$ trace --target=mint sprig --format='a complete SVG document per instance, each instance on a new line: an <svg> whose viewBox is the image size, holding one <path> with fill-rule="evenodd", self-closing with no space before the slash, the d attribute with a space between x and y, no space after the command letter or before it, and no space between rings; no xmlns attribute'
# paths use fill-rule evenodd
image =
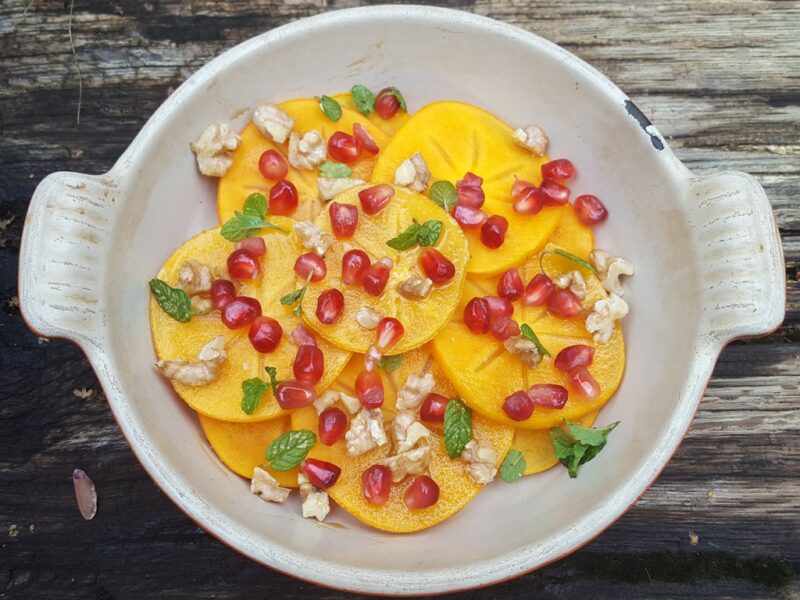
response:
<svg viewBox="0 0 800 600"><path fill-rule="evenodd" d="M191 321L192 314L191 299L183 289L170 287L165 281L155 278L149 281L149 287L159 306L164 312L177 321L184 323Z"/></svg>
<svg viewBox="0 0 800 600"><path fill-rule="evenodd" d="M532 329L528 324L524 323L520 325L520 331L523 336L534 343L537 348L539 352L542 356L552 356L550 352L546 349Z"/></svg>
<svg viewBox="0 0 800 600"><path fill-rule="evenodd" d="M436 244L440 235L443 225L442 221L433 220L429 220L421 225L415 222L410 225L402 232L397 236L391 239L386 242L389 247L401 251L410 249L414 247L418 244L422 246L432 246Z"/></svg>
<svg viewBox="0 0 800 600"><path fill-rule="evenodd" d="M405 112L407 112L407 107L406 102L400 90L396 87L393 86L389 88L389 93L395 97L398 101L400 108Z"/></svg>
<svg viewBox="0 0 800 600"><path fill-rule="evenodd" d="M501 466L500 471L501 479L505 482L511 484L516 483L523 475L527 466L523 453L515 449L510 449Z"/></svg>
<svg viewBox="0 0 800 600"><path fill-rule="evenodd" d="M253 414L267 388L271 388L274 395L277 391L278 382L276 368L271 366L265 366L265 370L269 377L269 382L257 377L242 381L242 390L243 396L241 405L242 411L249 415Z"/></svg>
<svg viewBox="0 0 800 600"><path fill-rule="evenodd" d="M544 273L544 270L541 263L544 256L554 254L565 258L575 263L595 275L598 274L596 270L588 261L565 250L558 248L552 250L548 250L542 253L540 257L540 266Z"/></svg>
<svg viewBox="0 0 800 600"><path fill-rule="evenodd" d="M460 457L466 445L472 438L472 415L471 411L460 398L453 398L448 403L445 410L444 423L444 429L445 445L449 458L454 459Z"/></svg>
<svg viewBox="0 0 800 600"><path fill-rule="evenodd" d="M275 229L287 233L286 229L273 224L267 220L268 208L266 197L259 193L252 193L245 200L242 213L236 211L234 217L223 224L220 233L227 241L240 241L252 236L254 232L264 229Z"/></svg>
<svg viewBox="0 0 800 600"><path fill-rule="evenodd" d="M348 166L334 161L325 160L320 167L320 176L327 178L344 178L348 177L352 174L352 170Z"/></svg>
<svg viewBox="0 0 800 600"><path fill-rule="evenodd" d="M275 471L287 471L297 466L305 459L309 452L316 442L316 435L312 432L308 430L294 430L285 433L274 440L267 449L266 454L266 459L270 467Z"/></svg>
<svg viewBox="0 0 800 600"><path fill-rule="evenodd" d="M388 372L392 372L396 370L401 367L403 362L404 358L403 354L397 354L399 355L385 356L376 364Z"/></svg>
<svg viewBox="0 0 800 600"><path fill-rule="evenodd" d="M458 195L455 187L450 181L441 180L433 183L429 192L429 196L432 201L449 213L452 207L456 205L458 201Z"/></svg>
<svg viewBox="0 0 800 600"><path fill-rule="evenodd" d="M337 121L342 117L342 109L338 101L326 95L322 95L321 97L318 97L320 109L330 120Z"/></svg>
<svg viewBox="0 0 800 600"><path fill-rule="evenodd" d="M280 303L283 305L291 305L296 303L296 305L292 312L296 316L302 316L302 303L310 282L313 272L312 270L308 275L302 288L289 293L280 298Z"/></svg>
<svg viewBox="0 0 800 600"><path fill-rule="evenodd" d="M567 468L570 478L577 478L579 467L597 456L606 445L608 434L619 424L619 420L604 428L586 428L571 422L564 420L567 429L557 427L550 430L551 439L557 459Z"/></svg>
<svg viewBox="0 0 800 600"><path fill-rule="evenodd" d="M374 111L376 98L373 92L363 85L358 84L351 87L351 94L354 102L357 108L363 115L367 116Z"/></svg>

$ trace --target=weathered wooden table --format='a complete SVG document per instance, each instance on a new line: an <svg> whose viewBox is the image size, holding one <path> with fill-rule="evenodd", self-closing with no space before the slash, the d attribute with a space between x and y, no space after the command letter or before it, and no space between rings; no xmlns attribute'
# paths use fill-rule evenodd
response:
<svg viewBox="0 0 800 600"><path fill-rule="evenodd" d="M70 47L70 0L4 0L0 6L0 331L2 384L0 406L0 598L204 598L342 596L283 576L248 561L203 532L170 503L145 474L120 435L93 374L80 351L67 342L38 339L25 328L16 300L17 254L27 203L38 181L53 170L106 171L169 92L213 56L251 36L297 18L353 4L347 0L244 0L224 2L209 0L75 0L71 26L79 73ZM616 525L575 555L516 581L465 595L469 597L637 598L654 597L800 597L800 288L797 265L800 255L800 2L762 1L667 2L456 0L445 4L512 22L549 38L597 66L625 90L661 130L681 159L698 173L737 168L757 175L769 194L783 235L788 281L788 310L784 326L768 338L731 345L722 355L689 435L659 481ZM97 483L100 507L95 520L85 523L76 510L70 474L77 465L87 470Z"/></svg>

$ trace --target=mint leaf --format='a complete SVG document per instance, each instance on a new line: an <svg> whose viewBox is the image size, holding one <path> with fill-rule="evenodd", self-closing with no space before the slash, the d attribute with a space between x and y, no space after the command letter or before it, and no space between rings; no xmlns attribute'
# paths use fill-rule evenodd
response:
<svg viewBox="0 0 800 600"><path fill-rule="evenodd" d="M449 213L452 207L456 206L458 199L458 195L455 187L450 181L441 180L433 183L429 192L429 196L432 201Z"/></svg>
<svg viewBox="0 0 800 600"><path fill-rule="evenodd" d="M527 465L523 454L519 451L515 449L510 449L501 466L500 471L501 477L503 481L510 484L515 483L522 477Z"/></svg>
<svg viewBox="0 0 800 600"><path fill-rule="evenodd" d="M354 102L359 111L366 116L367 116L374 111L376 98L372 91L362 85L358 84L351 87L351 94Z"/></svg>
<svg viewBox="0 0 800 600"><path fill-rule="evenodd" d="M267 384L259 378L253 378L242 381L242 388L243 396L241 405L242 411L249 415L253 414L259 403L262 396L266 390Z"/></svg>
<svg viewBox="0 0 800 600"><path fill-rule="evenodd" d="M273 395L276 394L278 385L277 375L277 371L275 367L269 366L265 366L265 370L268 375L270 380L269 385L272 389Z"/></svg>
<svg viewBox="0 0 800 600"><path fill-rule="evenodd" d="M332 121L338 121L342 115L342 110L340 104L334 99L326 95L324 95L318 98L321 111Z"/></svg>
<svg viewBox="0 0 800 600"><path fill-rule="evenodd" d="M220 234L228 241L240 241L252 236L253 233L265 229L275 229L287 233L289 232L281 227L277 226L262 218L253 214L242 214L237 211L234 217L226 222L220 230ZM251 211L257 208L251 205Z"/></svg>
<svg viewBox="0 0 800 600"><path fill-rule="evenodd" d="M267 461L272 469L276 471L286 471L291 469L300 464L305 458L310 450L316 442L316 437L314 433L308 430L295 430L284 433L274 440L267 449L266 454Z"/></svg>
<svg viewBox="0 0 800 600"><path fill-rule="evenodd" d="M543 345L532 329L528 324L523 323L520 327L520 331L522 335L531 341L535 344L539 352L543 356L552 356L551 354Z"/></svg>
<svg viewBox="0 0 800 600"><path fill-rule="evenodd" d="M313 269L308 275L303 287L287 294L280 298L280 303L283 305L291 305L297 303L292 312L296 316L302 315L302 303L313 273Z"/></svg>
<svg viewBox="0 0 800 600"><path fill-rule="evenodd" d="M186 292L179 288L174 288L170 286L165 282L156 278L149 281L149 287L152 293L160 307L164 312L177 321L185 323L191 321L192 313L191 300Z"/></svg>
<svg viewBox="0 0 800 600"><path fill-rule="evenodd" d="M542 253L541 258L549 254L554 254L566 258L592 273L596 275L597 273L596 269L587 261L563 249L558 248L553 250L549 250Z"/></svg>
<svg viewBox="0 0 800 600"><path fill-rule="evenodd" d="M607 445L607 436L620 422L616 422L604 428L585 428L565 420L567 430L557 427L550 430L551 438L556 456L561 463L566 467L571 478L577 477L579 467L594 458Z"/></svg>
<svg viewBox="0 0 800 600"><path fill-rule="evenodd" d="M422 246L434 246L438 240L443 226L442 221L434 220L427 220L420 228L417 234L417 242Z"/></svg>
<svg viewBox="0 0 800 600"><path fill-rule="evenodd" d="M449 401L445 409L444 424L444 428L445 446L449 457L453 459L460 457L466 445L472 438L472 417L471 410L458 398L454 398Z"/></svg>
<svg viewBox="0 0 800 600"><path fill-rule="evenodd" d="M386 242L387 245L392 248L401 251L410 249L417 245L417 236L421 226L417 223L411 223L402 233Z"/></svg>
<svg viewBox="0 0 800 600"><path fill-rule="evenodd" d="M319 175L322 177L331 178L344 178L348 177L352 174L352 170L347 166L337 162L326 160L320 167Z"/></svg>
<svg viewBox="0 0 800 600"><path fill-rule="evenodd" d="M266 197L260 193L256 192L249 195L245 200L243 207L244 214L259 217L261 220L265 219L268 213L268 206Z"/></svg>
<svg viewBox="0 0 800 600"><path fill-rule="evenodd" d="M390 356L385 356L376 364L385 370L385 371L390 372L394 371L401 367L404 357L402 354Z"/></svg>
<svg viewBox="0 0 800 600"><path fill-rule="evenodd" d="M407 106L404 98L402 94L397 87L389 87L390 92L398 101L401 109L405 112L407 112Z"/></svg>

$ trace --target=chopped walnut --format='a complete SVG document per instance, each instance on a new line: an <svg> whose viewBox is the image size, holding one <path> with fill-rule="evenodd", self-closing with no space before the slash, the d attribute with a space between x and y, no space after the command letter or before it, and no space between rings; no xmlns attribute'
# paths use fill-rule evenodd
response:
<svg viewBox="0 0 800 600"><path fill-rule="evenodd" d="M323 177L319 177L317 183L319 198L324 201L330 201L339 194L350 189L364 184L365 183L362 179L344 177L340 178Z"/></svg>
<svg viewBox="0 0 800 600"><path fill-rule="evenodd" d="M537 347L534 342L523 336L512 336L503 341L504 348L512 354L517 355L530 369L534 369L541 362L542 357Z"/></svg>
<svg viewBox="0 0 800 600"><path fill-rule="evenodd" d="M190 148L195 154L199 170L202 174L210 176L221 177L225 175L233 163L233 151L237 149L241 141L239 136L225 123L213 123L207 127L195 141L190 144Z"/></svg>
<svg viewBox="0 0 800 600"><path fill-rule="evenodd" d="M596 249L591 254L592 262L596 269L602 285L608 292L621 297L624 295L624 290L621 285L620 276L630 276L634 274L634 265L630 262L623 258L613 256L601 249Z"/></svg>
<svg viewBox="0 0 800 600"><path fill-rule="evenodd" d="M494 480L497 472L497 466L498 456L496 451L492 445L488 442L472 439L464 448L461 458L468 463L467 470L472 480L476 483L484 486Z"/></svg>
<svg viewBox="0 0 800 600"><path fill-rule="evenodd" d="M224 336L218 336L210 341L203 347L198 355L198 362L172 361L160 360L155 364L160 373L174 382L189 386L200 386L213 382L219 375L219 370L226 357L224 348L225 340Z"/></svg>
<svg viewBox="0 0 800 600"><path fill-rule="evenodd" d="M395 185L407 187L416 192L422 193L426 190L431 177L431 173L422 155L418 152L402 162L396 170L394 181Z"/></svg>
<svg viewBox="0 0 800 600"><path fill-rule="evenodd" d="M351 421L350 426L345 435L346 449L349 456L359 456L377 447L387 444L388 440L384 430L382 410L362 408L358 414Z"/></svg>
<svg viewBox="0 0 800 600"><path fill-rule="evenodd" d="M544 156L547 151L549 140L545 131L537 125L530 125L526 127L517 129L513 132L512 137L517 144L531 151L535 156Z"/></svg>
<svg viewBox="0 0 800 600"><path fill-rule="evenodd" d="M252 121L255 127L264 135L269 137L276 143L281 144L285 142L295 124L295 120L290 117L287 113L277 106L273 104L266 103L256 107L252 117Z"/></svg>
<svg viewBox="0 0 800 600"><path fill-rule="evenodd" d="M372 330L376 329L381 319L380 314L367 307L362 307L357 311L356 318L356 322L363 328L367 330Z"/></svg>
<svg viewBox="0 0 800 600"><path fill-rule="evenodd" d="M405 385L401 388L397 394L396 403L396 409L401 410L414 409L418 407L426 395L431 392L435 384L435 380L431 373L426 373L422 374L411 374L407 379Z"/></svg>
<svg viewBox="0 0 800 600"><path fill-rule="evenodd" d="M197 314L207 314L213 310L213 304L212 300L208 297L197 295L191 296L190 300L192 311Z"/></svg>
<svg viewBox="0 0 800 600"><path fill-rule="evenodd" d="M429 296L433 286L431 278L423 277L417 274L411 274L407 279L398 285L398 289L403 296L410 298L426 298Z"/></svg>
<svg viewBox="0 0 800 600"><path fill-rule="evenodd" d="M316 130L312 130L301 136L298 132L292 132L289 139L288 161L294 168L309 170L313 170L325 160L327 156L327 148L324 138Z"/></svg>
<svg viewBox="0 0 800 600"><path fill-rule="evenodd" d="M394 440L395 453L400 453L405 452L415 447L419 441L430 437L430 432L422 423L417 420L417 415L415 411L407 410L403 410L396 413L392 423L392 433Z"/></svg>
<svg viewBox="0 0 800 600"><path fill-rule="evenodd" d="M285 501L291 492L291 489L280 487L277 482L268 472L257 466L256 466L252 475L250 491L266 501L281 503Z"/></svg>
<svg viewBox="0 0 800 600"><path fill-rule="evenodd" d="M556 286L562 289L569 289L581 300L585 299L587 288L585 280L582 274L578 270L574 270L562 274L554 279L553 281Z"/></svg>
<svg viewBox="0 0 800 600"><path fill-rule="evenodd" d="M313 251L323 257L332 244L333 240L332 236L310 221L296 221L293 226L294 232L300 239L305 248Z"/></svg>
<svg viewBox="0 0 800 600"><path fill-rule="evenodd" d="M298 475L298 483L300 495L303 501L302 506L302 514L304 518L315 518L322 523L330 511L330 507L328 494L324 491L320 490L310 483L307 477L304 473L300 472Z"/></svg>
<svg viewBox="0 0 800 600"><path fill-rule="evenodd" d="M192 296L197 294L210 292L214 276L210 269L206 265L195 260L190 259L184 262L179 269L178 285L182 289L189 295Z"/></svg>
<svg viewBox="0 0 800 600"><path fill-rule="evenodd" d="M381 464L388 467L392 472L392 480L396 483L403 480L408 475L421 475L426 472L430 464L432 455L430 446L425 445L382 459Z"/></svg>
<svg viewBox="0 0 800 600"><path fill-rule="evenodd" d="M626 316L629 310L627 303L621 298L612 292L606 299L599 300L595 303L592 311L586 318L585 325L587 331L594 334L593 338L596 343L608 343L613 332L615 321L619 320Z"/></svg>
<svg viewBox="0 0 800 600"><path fill-rule="evenodd" d="M332 406L337 402L341 402L350 414L355 414L362 408L358 399L343 392L329 389L319 396L313 404L318 414L322 413L326 409Z"/></svg>

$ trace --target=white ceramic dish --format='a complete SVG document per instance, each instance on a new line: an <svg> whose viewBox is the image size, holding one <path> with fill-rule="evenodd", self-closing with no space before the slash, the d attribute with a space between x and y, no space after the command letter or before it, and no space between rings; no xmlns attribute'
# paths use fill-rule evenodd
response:
<svg viewBox="0 0 800 600"><path fill-rule="evenodd" d="M508 579L558 559L589 541L616 520L660 473L686 432L721 348L732 338L770 333L784 316L784 267L777 230L765 193L752 177L738 172L697 178L676 159L661 137L619 89L591 67L555 45L515 27L465 13L427 7L382 6L334 12L292 23L238 45L197 72L162 105L109 173L99 176L55 172L40 183L30 205L21 248L20 297L25 320L41 335L69 338L81 346L93 365L119 425L147 472L178 506L212 534L244 554L270 567L322 585L368 593L425 594L469 588ZM215 224L215 182L198 175L188 145L209 122L228 119L244 124L246 108L264 99L282 99L345 90L358 81L375 88L398 84L414 109L436 99L461 99L486 108L513 124L539 123L551 134L551 156L569 156L579 168L576 193L591 191L603 198L613 216L598 232L598 244L633 260L638 270L627 291L633 310L625 325L628 354L627 372L615 398L601 414L600 423L622 420L606 450L573 481L559 468L510 486L495 483L452 520L414 535L392 535L370 530L336 509L325 526L301 518L296 507L267 504L247 492L247 482L229 473L209 451L195 417L152 369L154 354L149 334L147 281L177 245L194 233Z"/></svg>

